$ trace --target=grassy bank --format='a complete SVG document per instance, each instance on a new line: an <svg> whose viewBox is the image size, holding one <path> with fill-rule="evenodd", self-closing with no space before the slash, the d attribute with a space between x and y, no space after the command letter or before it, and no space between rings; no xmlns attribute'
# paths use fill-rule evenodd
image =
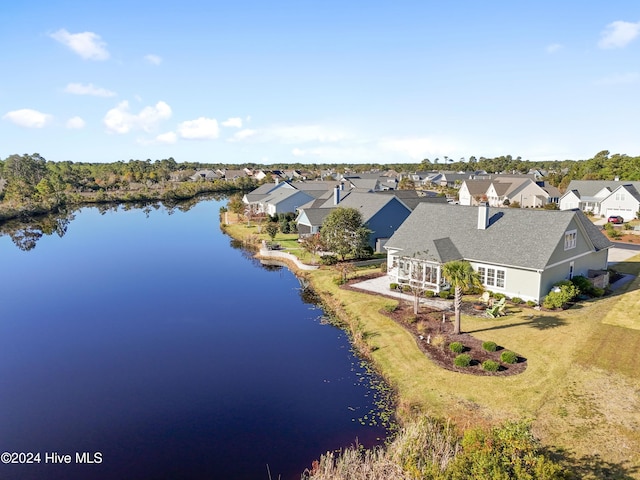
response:
<svg viewBox="0 0 640 480"><path fill-rule="evenodd" d="M635 357L640 347L640 314L636 308L640 301L640 283L636 280L609 297L580 303L565 312L542 312L527 308L512 308L509 316L496 319L463 316L462 329L484 341L493 341L526 357L529 367L520 375L505 377L465 375L439 368L421 353L410 333L380 312L387 306L392 306L397 300L339 288L334 282L335 270L325 267L306 275L327 306L347 325L357 346L369 355L375 366L397 393L399 418L409 418L417 412L451 420L461 428L495 424L508 420L531 419L534 432L545 446L559 452L564 462L581 478L640 478L640 373ZM240 223L226 228L237 239L257 234ZM640 255L624 263L623 270L637 275L640 270ZM365 275L378 269L359 270L355 275Z"/></svg>

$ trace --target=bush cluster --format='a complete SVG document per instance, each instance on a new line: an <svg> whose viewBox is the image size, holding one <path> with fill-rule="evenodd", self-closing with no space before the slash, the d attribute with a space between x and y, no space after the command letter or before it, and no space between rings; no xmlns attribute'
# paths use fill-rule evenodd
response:
<svg viewBox="0 0 640 480"><path fill-rule="evenodd" d="M511 302L516 305L519 304L523 303L523 300L521 298L517 297L513 297L512 299L511 297Z"/></svg>
<svg viewBox="0 0 640 480"><path fill-rule="evenodd" d="M567 303L574 299L581 291L570 281L566 280L567 281L558 282L547 296L543 299L543 306L549 309L562 308Z"/></svg>
<svg viewBox="0 0 640 480"><path fill-rule="evenodd" d="M439 294L440 298L444 299L448 299L450 296L450 291L448 290L443 290L439 292Z"/></svg>
<svg viewBox="0 0 640 480"><path fill-rule="evenodd" d="M482 366L483 370L487 371L494 372L498 371L499 367L499 363L493 360L485 360L482 364Z"/></svg>
<svg viewBox="0 0 640 480"><path fill-rule="evenodd" d="M449 349L454 353L462 353L464 350L464 345L460 342L453 342L449 344Z"/></svg>
<svg viewBox="0 0 640 480"><path fill-rule="evenodd" d="M390 290L397 290L398 288L398 283L390 283Z"/></svg>
<svg viewBox="0 0 640 480"><path fill-rule="evenodd" d="M338 263L338 257L334 255L324 255L320 257L320 263L323 265L328 265L326 266L334 265Z"/></svg>
<svg viewBox="0 0 640 480"><path fill-rule="evenodd" d="M483 342L482 347L485 351L491 352L495 352L497 349L497 345L495 342L491 341L485 341L487 342Z"/></svg>
<svg viewBox="0 0 640 480"><path fill-rule="evenodd" d="M435 295L433 291L431 290L425 290L424 295L425 298L431 298Z"/></svg>
<svg viewBox="0 0 640 480"><path fill-rule="evenodd" d="M469 354L464 354L464 353L456 356L454 360L454 365L460 367L467 367L470 365L472 358Z"/></svg>
<svg viewBox="0 0 640 480"><path fill-rule="evenodd" d="M517 356L514 352L510 351L504 351L503 353L502 351L500 358L502 362L506 363L513 364L517 362Z"/></svg>

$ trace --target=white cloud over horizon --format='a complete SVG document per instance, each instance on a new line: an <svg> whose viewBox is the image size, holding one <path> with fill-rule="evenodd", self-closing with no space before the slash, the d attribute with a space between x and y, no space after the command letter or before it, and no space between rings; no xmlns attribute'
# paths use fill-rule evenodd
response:
<svg viewBox="0 0 640 480"><path fill-rule="evenodd" d="M237 132L227 141L232 142L237 142L242 141L256 135L257 134L257 130L251 129L244 129Z"/></svg>
<svg viewBox="0 0 640 480"><path fill-rule="evenodd" d="M118 95L114 92L101 87L96 87L91 83L87 84L77 83L70 83L65 87L65 92L77 95L85 95L103 97L113 97Z"/></svg>
<svg viewBox="0 0 640 480"><path fill-rule="evenodd" d="M66 124L66 128L71 129L81 129L85 127L86 123L82 118L78 116L75 116L67 120Z"/></svg>
<svg viewBox="0 0 640 480"><path fill-rule="evenodd" d="M150 64L156 66L160 65L163 61L163 58L157 55L153 54L149 54L144 57L144 59Z"/></svg>
<svg viewBox="0 0 640 480"><path fill-rule="evenodd" d="M175 132L171 131L156 136L155 140L160 143L169 144L175 144L177 141L177 135Z"/></svg>
<svg viewBox="0 0 640 480"><path fill-rule="evenodd" d="M603 49L621 48L626 46L640 34L640 22L636 22L614 21L606 26L605 30L601 33L601 37L598 46Z"/></svg>
<svg viewBox="0 0 640 480"><path fill-rule="evenodd" d="M133 130L139 129L148 133L154 130L161 121L169 119L172 114L171 108L166 102L160 101L154 106L148 106L144 108L137 114L131 114L128 101L122 101L114 108L108 111L103 120L108 132L113 133L125 134Z"/></svg>
<svg viewBox="0 0 640 480"><path fill-rule="evenodd" d="M110 56L105 43L100 36L93 32L85 32L73 34L69 33L66 29L60 29L49 36L69 48L85 60L91 60L100 61L107 60Z"/></svg>
<svg viewBox="0 0 640 480"><path fill-rule="evenodd" d="M216 119L203 117L200 117L194 120L185 121L179 124L177 129L180 136L182 138L190 140L199 140L216 139L219 135L219 127Z"/></svg>
<svg viewBox="0 0 640 480"><path fill-rule="evenodd" d="M20 109L12 111L6 113L2 118L12 122L16 125L26 128L42 128L51 122L52 116L36 110L30 109Z"/></svg>
<svg viewBox="0 0 640 480"><path fill-rule="evenodd" d="M238 117L233 117L221 122L221 125L225 127L242 128L242 119Z"/></svg>

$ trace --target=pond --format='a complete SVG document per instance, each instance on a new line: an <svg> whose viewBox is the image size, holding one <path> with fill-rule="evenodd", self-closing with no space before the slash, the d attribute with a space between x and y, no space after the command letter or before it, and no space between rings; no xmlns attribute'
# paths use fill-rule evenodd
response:
<svg viewBox="0 0 640 480"><path fill-rule="evenodd" d="M0 464L0 479L103 479L124 478L147 479L245 479L295 479L323 453L358 443L368 446L382 442L387 432L381 419L382 387L351 350L346 333L324 322L324 312L310 300L295 276L285 268L263 266L219 230L218 211L224 201L211 199L180 206L149 205L144 208L120 207L84 208L70 215L38 218L32 226L4 226L0 238L0 451L26 454L12 460L29 463Z"/></svg>

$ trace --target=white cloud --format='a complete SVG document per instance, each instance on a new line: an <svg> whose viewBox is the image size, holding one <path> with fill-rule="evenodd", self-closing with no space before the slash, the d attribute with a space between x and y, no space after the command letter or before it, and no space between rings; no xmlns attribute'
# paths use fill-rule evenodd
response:
<svg viewBox="0 0 640 480"><path fill-rule="evenodd" d="M230 127L241 128L242 126L242 119L238 117L233 117L235 118L230 118L225 121L221 122L221 125L225 127Z"/></svg>
<svg viewBox="0 0 640 480"><path fill-rule="evenodd" d="M110 97L117 96L115 92L99 87L94 86L92 83L87 84L75 83L70 83L65 87L65 92L77 95L86 95L104 97Z"/></svg>
<svg viewBox="0 0 640 480"><path fill-rule="evenodd" d="M148 106L141 110L139 114L134 114L129 111L129 104L126 100L119 103L116 107L108 111L103 121L109 132L123 134L135 129L139 129L148 132L153 131L162 120L170 119L172 113L171 107L167 103L160 101L154 106Z"/></svg>
<svg viewBox="0 0 640 480"><path fill-rule="evenodd" d="M236 132L233 137L228 140L228 141L232 142L236 142L244 140L257 134L257 131L252 129L243 129L243 130Z"/></svg>
<svg viewBox="0 0 640 480"><path fill-rule="evenodd" d="M430 156L434 156L451 155L451 153L460 150L462 146L446 139L440 139L432 137L415 137L413 138L403 138L382 140L379 144L380 147L387 150L396 151L408 155L411 159L419 161Z"/></svg>
<svg viewBox="0 0 640 480"><path fill-rule="evenodd" d="M5 114L2 118L10 121L19 126L27 128L41 128L48 124L52 120L52 116L32 109L18 109L20 110L11 111Z"/></svg>
<svg viewBox="0 0 640 480"><path fill-rule="evenodd" d="M307 153L306 151L298 148L294 148L292 151L292 154L297 157L302 157L306 155Z"/></svg>
<svg viewBox="0 0 640 480"><path fill-rule="evenodd" d="M217 120L210 118L201 117L197 119L183 122L178 125L178 133L182 139L214 139L218 137L219 133L219 128Z"/></svg>
<svg viewBox="0 0 640 480"><path fill-rule="evenodd" d="M563 48L564 47L560 44L556 44L551 44L546 47L546 51L551 54L556 52Z"/></svg>
<svg viewBox="0 0 640 480"><path fill-rule="evenodd" d="M149 64L154 65L160 65L163 61L162 57L153 54L149 54L144 57L144 58Z"/></svg>
<svg viewBox="0 0 640 480"><path fill-rule="evenodd" d="M640 73L636 72L629 72L631 73L619 74L614 74L603 78L596 81L596 84L601 85L610 85L631 84L636 83L640 81Z"/></svg>
<svg viewBox="0 0 640 480"><path fill-rule="evenodd" d="M63 28L55 32L49 36L69 48L84 59L89 60L106 60L111 56L106 48L106 43L102 41L100 36L92 32L85 32L72 34Z"/></svg>
<svg viewBox="0 0 640 480"><path fill-rule="evenodd" d="M155 140L160 143L171 144L175 144L177 140L177 136L175 132L171 131L158 135Z"/></svg>
<svg viewBox="0 0 640 480"><path fill-rule="evenodd" d="M71 129L81 129L85 127L86 123L82 118L78 116L75 116L66 121L66 128Z"/></svg>
<svg viewBox="0 0 640 480"><path fill-rule="evenodd" d="M622 48L628 44L640 34L640 22L635 23L622 21L615 21L607 25L606 29L601 33L601 37L598 46L603 49L616 48Z"/></svg>

